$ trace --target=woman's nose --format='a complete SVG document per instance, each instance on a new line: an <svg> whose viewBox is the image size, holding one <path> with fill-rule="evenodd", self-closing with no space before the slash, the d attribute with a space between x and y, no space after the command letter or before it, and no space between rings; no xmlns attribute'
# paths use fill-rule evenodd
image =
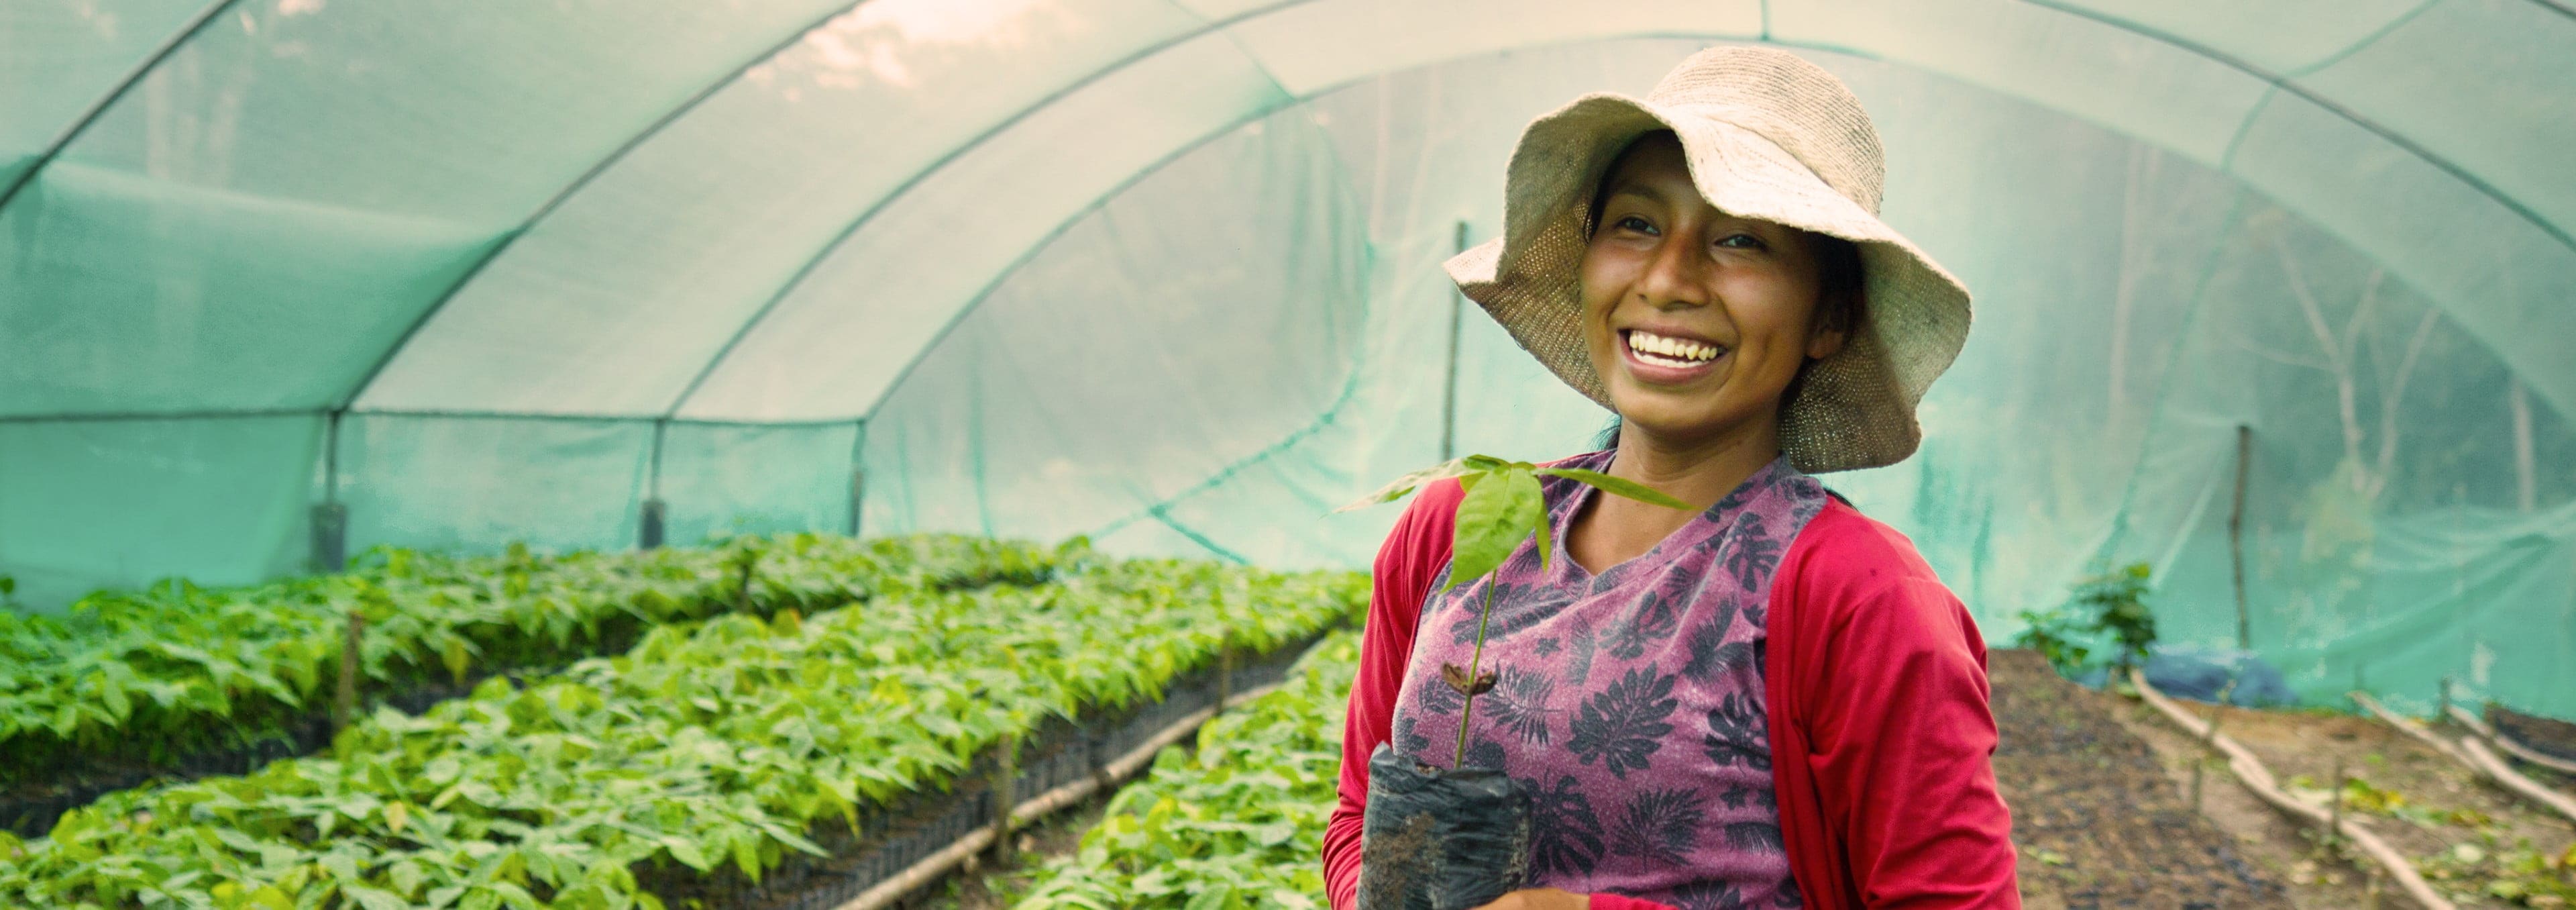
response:
<svg viewBox="0 0 2576 910"><path fill-rule="evenodd" d="M1707 304L1706 272L1710 265L1706 256L1700 254L1696 245L1680 237L1658 246L1637 286L1646 303L1660 308L1676 306L1698 306Z"/></svg>

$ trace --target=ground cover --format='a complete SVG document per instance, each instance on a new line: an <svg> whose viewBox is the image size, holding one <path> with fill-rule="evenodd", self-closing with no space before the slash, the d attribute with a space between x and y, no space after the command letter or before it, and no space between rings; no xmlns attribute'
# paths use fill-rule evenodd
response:
<svg viewBox="0 0 2576 910"><path fill-rule="evenodd" d="M757 880L793 852L812 852L815 825L856 823L862 807L946 783L978 753L1049 718L1153 697L1166 681L1212 661L1222 646L1263 651L1341 620L1365 602L1365 578L1346 574L1282 574L1196 563L1138 561L1084 565L1043 586L913 592L810 615L788 608L767 619L729 613L694 627L658 626L624 657L588 660L523 686L501 677L417 717L383 709L339 736L327 754L275 763L255 774L119 792L67 815L48 838L22 842L0 834L0 906L318 907L662 906L654 882Z"/></svg>
<svg viewBox="0 0 2576 910"><path fill-rule="evenodd" d="M2566 907L2576 903L2576 833L2565 819L2484 782L2463 765L2375 719L2330 711L2254 710L2193 705L2195 712L2217 712L2222 732L2251 750L2293 795L2323 807L2339 799L2345 814L2414 860L2418 871L2447 898L2462 907ZM2248 841L2267 841L2299 906L2349 906L2309 897L2310 891L2369 891L2369 874L2319 844L2316 832L2258 817L2226 818ZM2170 764L2187 769L2192 747L2161 733L2147 734L2162 739ZM2438 726L2436 731L2455 739L2466 731ZM2333 786L2339 769L2345 782Z"/></svg>
<svg viewBox="0 0 2576 910"><path fill-rule="evenodd" d="M1320 857L1323 830L1335 804L1344 709L1357 661L1357 632L1332 635L1292 669L1278 689L1202 727L1194 749L1166 749L1145 778L1122 789L1072 852L1051 860L1033 877L1017 910L1148 908L1220 909L1321 907L1323 888Z"/></svg>
<svg viewBox="0 0 2576 910"><path fill-rule="evenodd" d="M500 673L559 667L581 657L625 650L650 627L735 612L815 611L877 594L1045 579L1059 554L1036 546L946 535L860 541L812 535L742 537L719 546L605 554L534 555L519 547L498 556L451 558L397 549L373 550L350 572L224 590L172 580L138 591L99 591L56 618L0 611L0 822L26 833L41 831L62 810L100 790L131 786L147 776L247 770L244 764L302 751L324 738L349 616L364 620L357 668L366 700L426 702L462 693L470 680Z"/></svg>

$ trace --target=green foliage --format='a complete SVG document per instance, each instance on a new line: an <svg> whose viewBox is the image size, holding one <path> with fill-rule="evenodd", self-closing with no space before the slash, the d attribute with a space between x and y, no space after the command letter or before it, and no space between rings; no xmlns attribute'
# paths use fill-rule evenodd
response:
<svg viewBox="0 0 2576 910"><path fill-rule="evenodd" d="M2463 902L2498 901L2512 906L2561 907L2576 906L2576 845L2557 853L2542 851L2523 839L2506 846L2491 828L2481 832L2478 843L2457 843L2449 850L2416 860L2417 868L2432 884Z"/></svg>
<svg viewBox="0 0 2576 910"><path fill-rule="evenodd" d="M1084 836L1077 853L1051 861L1014 910L1153 908L1184 910L1320 907L1324 885L1316 862L1338 783L1341 723L1358 657L1358 636L1339 632L1292 669L1283 687L1217 720L1202 731L1197 755L1176 747L1163 752L1146 778L1119 791L1103 820Z"/></svg>
<svg viewBox="0 0 2576 910"><path fill-rule="evenodd" d="M2157 635L2154 614L2144 600L2151 591L2151 565L2136 563L2078 582L2068 603L2048 610L2025 610L2019 613L2027 628L2012 640L2012 646L2037 650L2063 674L2073 676L2094 665L2096 656L2106 654L2115 681L2130 667L2142 666Z"/></svg>
<svg viewBox="0 0 2576 910"><path fill-rule="evenodd" d="M1368 579L1353 573L1284 574L1191 562L1086 560L1039 587L881 589L868 603L807 614L789 607L766 618L737 612L653 629L625 656L589 659L521 688L498 677L417 717L383 709L338 736L328 754L274 763L256 774L126 790L66 815L46 839L0 839L0 906L383 907L662 907L670 891L715 893L758 881L794 853L815 853L815 825L856 825L860 808L952 781L981 750L1026 734L1042 719L1154 698L1171 679L1214 661L1222 644L1267 651L1364 609ZM1251 604L1218 621L1220 597ZM838 546L788 541L784 553Z"/></svg>
<svg viewBox="0 0 2576 910"><path fill-rule="evenodd" d="M1609 493L1685 511L1692 506L1646 486L1598 472L1509 461L1485 455L1471 455L1407 474L1370 495L1343 507L1343 511L1394 501L1436 480L1455 477L1465 492L1456 508L1449 577L1442 591L1488 576L1508 559L1524 540L1535 540L1542 567L1548 563L1553 537L1538 476L1554 476L1578 481ZM1459 741L1452 767L1463 766L1467 744L1466 736L1476 696L1492 686L1496 675L1481 669L1481 653L1492 605L1489 587L1481 609L1469 667L1443 666L1443 678L1462 695Z"/></svg>
<svg viewBox="0 0 2576 910"><path fill-rule="evenodd" d="M541 556L515 545L504 556L457 558L382 547L363 555L355 572L212 590L173 578L140 591L101 591L79 601L62 619L0 612L0 785L53 776L63 767L102 762L155 764L276 736L321 705L336 677L347 615L367 620L359 666L370 691L409 688L437 681L461 684L473 673L559 666L657 626L744 608L762 616L785 608L809 612L890 593L1037 576L1059 559L1080 559L1088 547L1077 544L1060 554L1032 546L953 536L855 540L799 534L742 538L709 548Z"/></svg>

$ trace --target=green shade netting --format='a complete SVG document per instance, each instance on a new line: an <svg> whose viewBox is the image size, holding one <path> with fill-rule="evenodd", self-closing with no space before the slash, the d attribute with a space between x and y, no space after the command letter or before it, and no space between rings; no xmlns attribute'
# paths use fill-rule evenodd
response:
<svg viewBox="0 0 2576 910"><path fill-rule="evenodd" d="M1912 537L1997 639L2099 566L2151 561L2167 639L2204 646L2236 640L2230 533L2240 425L2253 428L2243 532L2252 643L2320 702L2357 683L2420 709L2445 675L2522 708L2576 715L2576 358L2576 194L2563 153L2576 145L2576 14L2543 0L1643 2L1293 0L881 1L733 6L219 0L211 4L41 0L0 11L0 563L32 610L171 573L228 583L298 570L316 503L346 509L349 547L632 547L648 500L662 502L669 540L791 529L1095 535L1105 548L1300 564L1364 564L1395 511L1327 513L1385 478L1440 457L1454 353L1456 450L1545 459L1584 450L1607 415L1558 384L1446 285L1437 263L1498 226L1502 167L1522 123L1586 90L1643 91L1676 60L1716 39L1790 46L1846 78L1876 117L1891 154L1886 215L1977 291L1970 346L1924 404L1927 445L1913 461L1828 480Z"/></svg>

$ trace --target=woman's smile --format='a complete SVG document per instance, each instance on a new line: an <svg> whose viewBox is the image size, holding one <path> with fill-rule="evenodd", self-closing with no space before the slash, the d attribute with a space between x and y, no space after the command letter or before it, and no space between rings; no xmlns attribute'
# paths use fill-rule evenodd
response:
<svg viewBox="0 0 2576 910"><path fill-rule="evenodd" d="M1641 328L1620 330L1627 369L1641 384L1674 386L1686 385L1714 375L1721 369L1729 349L1724 345L1696 338L1685 332L1669 329L1658 331Z"/></svg>

